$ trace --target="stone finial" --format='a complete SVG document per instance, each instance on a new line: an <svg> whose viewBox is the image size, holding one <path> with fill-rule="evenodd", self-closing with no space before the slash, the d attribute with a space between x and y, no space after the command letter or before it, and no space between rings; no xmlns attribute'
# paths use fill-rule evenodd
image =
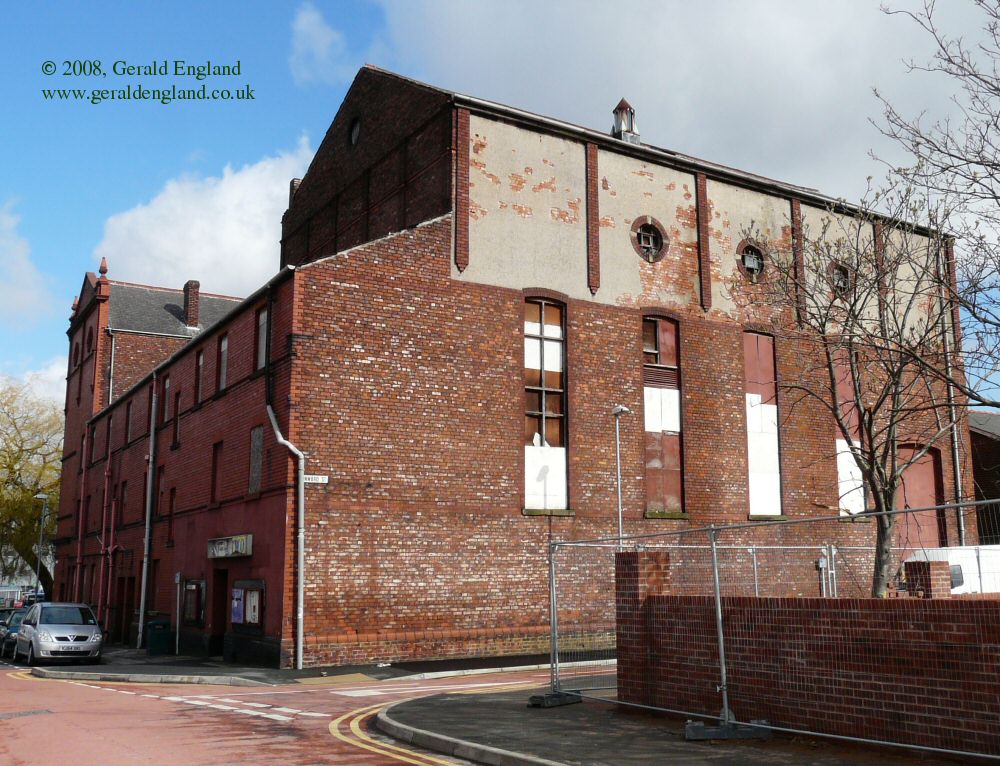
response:
<svg viewBox="0 0 1000 766"><path fill-rule="evenodd" d="M101 277L105 277L108 271L108 267L106 257L102 257L99 269L99 273Z"/></svg>

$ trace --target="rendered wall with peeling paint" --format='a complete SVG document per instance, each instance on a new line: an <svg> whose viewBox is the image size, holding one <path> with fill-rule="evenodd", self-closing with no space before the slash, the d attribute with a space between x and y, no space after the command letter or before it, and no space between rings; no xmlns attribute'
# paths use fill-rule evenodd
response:
<svg viewBox="0 0 1000 766"><path fill-rule="evenodd" d="M587 280L585 185L585 147L580 143L546 135L473 115L470 120L470 179L469 266L461 274L454 266L452 275L455 279L518 289L542 286L578 298L590 298Z"/></svg>
<svg viewBox="0 0 1000 766"><path fill-rule="evenodd" d="M699 287L697 269L697 229L695 209L695 179L693 175L607 151L600 151L598 160L600 232L601 287L594 299L602 302L633 306L649 305L680 306L697 303ZM631 244L630 229L636 217L649 215L660 222L669 241L667 253L662 260L650 265L639 256Z"/></svg>
<svg viewBox="0 0 1000 766"><path fill-rule="evenodd" d="M791 237L790 204L788 200L716 181L709 180L707 186L711 209L710 237L711 245L713 308L732 316L736 309L733 298L733 288L744 284L745 280L738 267L737 248L752 233L763 242L769 243L768 256L791 260Z"/></svg>

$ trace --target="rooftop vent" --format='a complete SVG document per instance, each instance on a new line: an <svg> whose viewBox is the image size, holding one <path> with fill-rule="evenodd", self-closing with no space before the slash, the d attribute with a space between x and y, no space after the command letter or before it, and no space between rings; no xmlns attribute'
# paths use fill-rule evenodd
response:
<svg viewBox="0 0 1000 766"><path fill-rule="evenodd" d="M635 111L623 97L613 111L614 119L614 124L611 133L612 136L626 142L639 145L641 142L636 126Z"/></svg>

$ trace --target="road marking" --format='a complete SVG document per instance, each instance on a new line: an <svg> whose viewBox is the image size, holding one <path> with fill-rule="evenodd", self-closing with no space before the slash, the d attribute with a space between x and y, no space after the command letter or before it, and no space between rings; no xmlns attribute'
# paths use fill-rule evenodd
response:
<svg viewBox="0 0 1000 766"><path fill-rule="evenodd" d="M395 760L420 766L454 766L454 762L440 759L398 746L379 742L369 737L361 731L360 726L361 721L375 714L387 705L380 703L346 713L330 723L329 728L332 735L339 740L355 747L375 753ZM353 736L342 733L338 727L350 717L354 716L349 725Z"/></svg>
<svg viewBox="0 0 1000 766"><path fill-rule="evenodd" d="M414 686L390 686L373 689L335 690L328 692L334 695L353 697L364 697L377 696L402 692L408 693L426 691L446 692L450 691L476 689L484 689L500 687L509 687L520 682L492 682L490 683L458 684Z"/></svg>

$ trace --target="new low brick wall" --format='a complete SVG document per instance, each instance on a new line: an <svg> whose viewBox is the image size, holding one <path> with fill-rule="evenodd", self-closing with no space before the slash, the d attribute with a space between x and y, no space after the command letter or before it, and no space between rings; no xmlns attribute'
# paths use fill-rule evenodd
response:
<svg viewBox="0 0 1000 766"><path fill-rule="evenodd" d="M765 598L724 597L722 605L730 706L739 720L765 718L775 726L1000 755L1000 601L981 600ZM718 715L721 705L714 597L661 595L670 578L654 571L667 568L667 560L649 560L649 554L619 553L617 575L619 696L621 700L676 710Z"/></svg>

